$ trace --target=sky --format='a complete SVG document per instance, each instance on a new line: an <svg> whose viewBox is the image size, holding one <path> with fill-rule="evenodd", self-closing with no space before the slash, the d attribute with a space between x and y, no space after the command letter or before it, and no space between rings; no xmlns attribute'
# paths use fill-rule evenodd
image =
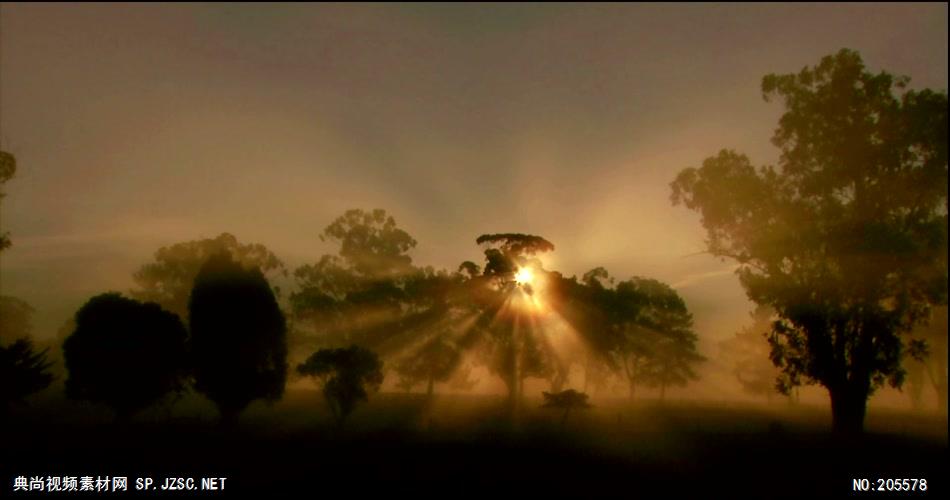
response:
<svg viewBox="0 0 950 500"><path fill-rule="evenodd" d="M230 232L243 242L264 243L292 269L334 250L317 235L347 208L385 208L419 243L412 254L415 263L453 269L462 261L481 258L475 238L482 233L519 232L541 235L556 244L545 265L571 276L602 265L620 279L636 275L660 279L677 288L694 314L702 348L734 332L752 309L732 272L735 265L704 254L704 232L697 214L669 202L669 184L679 171L727 147L745 153L757 164L775 162L778 152L769 142L782 105L763 101L759 84L766 73L794 73L845 47L859 51L869 69L911 76L913 88L947 89L947 4L466 4L325 5L297 4L0 4L0 147L18 157L17 177L6 183L0 223L14 243L0 259L0 293L24 299L36 308L35 336L50 337L91 295L134 287L130 275L162 246Z"/></svg>

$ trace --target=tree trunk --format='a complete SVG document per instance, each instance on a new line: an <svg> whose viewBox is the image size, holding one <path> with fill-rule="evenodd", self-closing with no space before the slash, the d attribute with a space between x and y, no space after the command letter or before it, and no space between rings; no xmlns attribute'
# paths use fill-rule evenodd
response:
<svg viewBox="0 0 950 500"><path fill-rule="evenodd" d="M628 396L629 400L634 400L635 392L635 385L633 381L631 380L628 385L629 389Z"/></svg>
<svg viewBox="0 0 950 500"><path fill-rule="evenodd" d="M428 380L427 391L427 397L430 398L433 396L434 390L434 377L430 376Z"/></svg>
<svg viewBox="0 0 950 500"><path fill-rule="evenodd" d="M560 423L561 426L565 425L568 414L570 410L570 406L566 407Z"/></svg>
<svg viewBox="0 0 950 500"><path fill-rule="evenodd" d="M849 384L841 384L829 389L832 411L832 429L835 434L844 436L860 434L863 430L868 395L868 391Z"/></svg>
<svg viewBox="0 0 950 500"><path fill-rule="evenodd" d="M660 400L662 403L665 399L665 392L666 384L661 382L660 387Z"/></svg>

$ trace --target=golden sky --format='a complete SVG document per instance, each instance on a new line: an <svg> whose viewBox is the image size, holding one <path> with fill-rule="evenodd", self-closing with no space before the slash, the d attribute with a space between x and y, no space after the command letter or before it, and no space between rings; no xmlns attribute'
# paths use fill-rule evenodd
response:
<svg viewBox="0 0 950 500"><path fill-rule="evenodd" d="M728 264L701 254L704 232L696 214L670 204L668 185L678 171L726 147L745 152L757 163L774 161L777 152L768 142L782 108L762 101L759 85L764 74L794 72L845 46L859 51L870 68L912 76L914 87L947 88L947 4L464 5L97 5L1 3L0 8L0 141L20 162L16 178L6 184L1 226L12 233L13 244L0 261L2 293L25 299L37 308L36 336L49 337L90 295L132 287L130 274L160 246L231 231L242 241L264 243L293 268L331 250L316 237L333 218L350 208L385 208L419 241L414 262L452 268L463 260L481 257L474 238L485 232L525 232L544 236L558 246L547 265L570 275L601 265L620 278L638 274L675 284L696 316L698 331L706 342L732 332L751 310Z"/></svg>

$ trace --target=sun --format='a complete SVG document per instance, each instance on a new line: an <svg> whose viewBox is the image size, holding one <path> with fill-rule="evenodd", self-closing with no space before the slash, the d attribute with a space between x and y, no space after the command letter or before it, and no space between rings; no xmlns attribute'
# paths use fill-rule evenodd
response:
<svg viewBox="0 0 950 500"><path fill-rule="evenodd" d="M530 285L534 278L533 272L528 268L520 268L516 273L514 277L515 281L519 285Z"/></svg>

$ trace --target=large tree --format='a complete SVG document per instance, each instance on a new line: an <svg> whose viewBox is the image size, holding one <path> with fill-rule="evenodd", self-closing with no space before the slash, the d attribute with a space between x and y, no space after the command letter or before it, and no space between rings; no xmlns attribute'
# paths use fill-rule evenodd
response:
<svg viewBox="0 0 950 500"><path fill-rule="evenodd" d="M223 233L216 237L184 242L161 248L155 252L155 261L143 265L132 276L138 288L130 291L131 297L144 301L156 302L164 308L177 314L185 321L187 321L189 295L192 289L195 277L202 266L212 255L226 252L236 261L247 267L256 267L267 276L274 277L286 274L283 264L271 251L261 244L248 244L240 243L235 236L228 233Z"/></svg>
<svg viewBox="0 0 950 500"><path fill-rule="evenodd" d="M835 431L854 432L863 429L867 398L885 382L900 387L904 373L899 360L911 344L904 335L925 318L932 303L947 303L947 98L945 92L907 89L908 78L869 72L856 52L843 50L797 73L765 76L761 82L765 100L779 98L786 106L772 141L782 152L777 166L754 167L746 156L727 150L705 160L702 167L684 169L672 184L672 202L700 212L710 254L738 261L738 278L752 301L773 307L778 316L770 338L773 361L783 370L779 384L784 392L801 383L819 383L829 390Z"/></svg>
<svg viewBox="0 0 950 500"><path fill-rule="evenodd" d="M3 184L4 184L16 174L16 160L14 156L7 152L0 150L0 202L4 196L2 189ZM0 252L11 246L11 241L9 237L9 233L0 231Z"/></svg>
<svg viewBox="0 0 950 500"><path fill-rule="evenodd" d="M301 266L294 271L298 290L290 295L290 301L294 316L311 334L310 347L348 345L354 342L363 344L381 340L364 338L380 331L374 327L391 324L401 318L408 305L407 286L421 270L414 267L409 253L417 242L407 233L398 227L394 218L381 209L369 211L354 209L347 211L326 227L320 236L321 240L339 245L336 254L326 254L315 263Z"/></svg>
<svg viewBox="0 0 950 500"><path fill-rule="evenodd" d="M660 388L661 400L667 387L684 385L697 378L693 366L706 359L696 351L697 336L692 329L692 317L680 295L667 284L652 279L637 277L617 282L602 268L596 268L584 274L579 283L576 279L559 281L559 294L555 306L583 339L588 351L585 370L596 374L596 370L606 368L620 374L628 385L630 398L634 397L636 386L643 385Z"/></svg>
<svg viewBox="0 0 950 500"><path fill-rule="evenodd" d="M68 375L65 385L67 397L74 399L102 403L114 410L118 418L126 419L165 396L182 390L187 375L186 342L187 332L179 318L154 303L143 303L123 297L117 293L107 293L92 297L75 315L75 329L63 344L64 359Z"/></svg>
<svg viewBox="0 0 950 500"><path fill-rule="evenodd" d="M462 286L467 293L466 300L470 301L478 312L478 318L472 331L478 336L484 359L488 368L502 379L508 391L509 406L514 409L522 398L524 379L530 377L547 378L551 376L552 360L545 351L544 339L536 321L539 311L532 308L537 299L535 287L547 275L536 255L554 250L554 245L540 236L516 233L482 234L475 242L484 247L485 265L481 275L474 275L477 266L467 261L459 268L471 276Z"/></svg>
<svg viewBox="0 0 950 500"><path fill-rule="evenodd" d="M196 389L205 395L218 406L223 422L230 423L254 400L276 401L283 395L287 372L286 322L270 286L259 268L254 266L247 267L232 258L231 254L223 252L212 256L203 265L195 278L189 304L192 355Z"/></svg>
<svg viewBox="0 0 950 500"><path fill-rule="evenodd" d="M320 237L323 241L336 244L337 252L323 256L315 263L299 267L294 273L299 288L290 297L294 318L300 328L294 342L294 359L302 360L316 349L354 345L371 349L399 371L404 387L422 381L428 382L431 389L435 382L446 380L451 376L459 359L457 342L459 318L464 312L454 296L463 278L460 274L414 266L409 254L417 242L398 226L394 218L381 209L369 211L354 209L347 211L326 227ZM453 355L443 348L457 351Z"/></svg>

